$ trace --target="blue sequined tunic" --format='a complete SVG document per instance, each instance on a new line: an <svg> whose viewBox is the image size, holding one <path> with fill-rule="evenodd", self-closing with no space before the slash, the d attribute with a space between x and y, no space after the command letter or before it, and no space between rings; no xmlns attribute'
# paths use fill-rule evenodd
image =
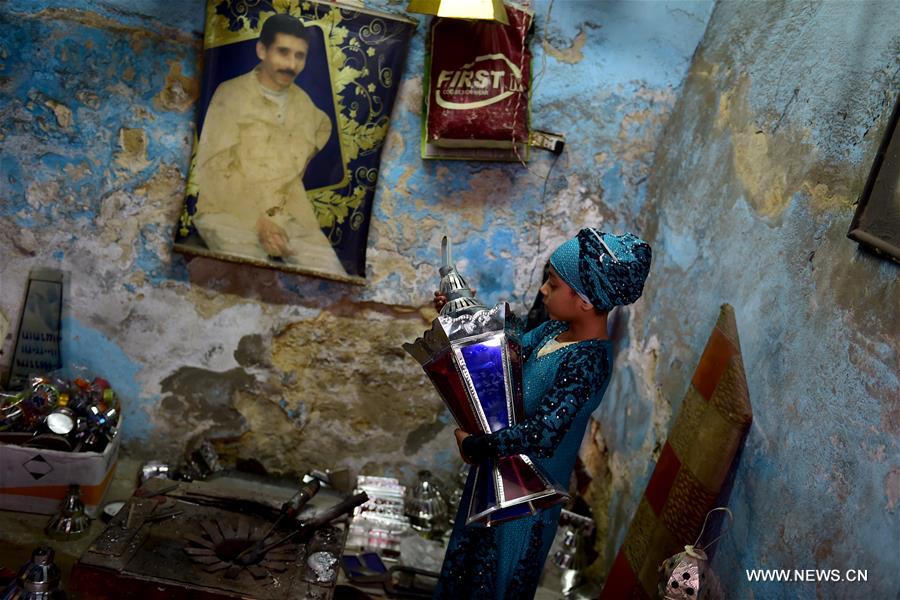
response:
<svg viewBox="0 0 900 600"><path fill-rule="evenodd" d="M566 329L566 322L549 321L522 336L524 358L524 403L526 418L517 425L483 437L479 440L482 451L498 456L522 453L528 455L561 485L567 487L590 415L598 406L608 385L612 364L611 344L607 341L589 340L568 344L538 358L538 350ZM465 526L466 511L473 483L474 469L470 471L445 558L435 598L476 600L481 599L521 600L533 597L557 527L561 506L552 507L534 515L487 527L476 525Z"/></svg>

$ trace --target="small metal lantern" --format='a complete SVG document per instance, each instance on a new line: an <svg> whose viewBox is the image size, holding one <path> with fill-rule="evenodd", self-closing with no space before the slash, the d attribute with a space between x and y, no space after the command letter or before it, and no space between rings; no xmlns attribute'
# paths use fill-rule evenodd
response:
<svg viewBox="0 0 900 600"><path fill-rule="evenodd" d="M733 515L729 509L722 507L718 507L707 513L703 527L694 545L688 545L684 547L684 551L676 554L663 561L659 568L660 577L658 585L659 598L663 600L722 600L724 595L721 585L717 577L710 567L707 555L704 550L709 548L720 536L702 548L698 544L703 534L710 514L718 510L725 511L733 521Z"/></svg>
<svg viewBox="0 0 900 600"><path fill-rule="evenodd" d="M723 598L721 586L716 576L711 569L705 552L690 545L686 545L684 551L667 559L661 567L661 575L659 587L660 598L667 600L691 600L700 599L719 600Z"/></svg>
<svg viewBox="0 0 900 600"><path fill-rule="evenodd" d="M421 470L418 475L419 479L416 486L407 488L407 497L405 501L404 513L409 518L411 527L430 536L439 536L447 529L447 502L435 483L430 472L426 470Z"/></svg>
<svg viewBox="0 0 900 600"><path fill-rule="evenodd" d="M550 560L545 568L545 582L550 583L548 576L552 577L555 588L557 578L560 592L566 599L576 597L576 590L585 583L584 571L590 562L589 555L590 539L595 529L595 523L592 518L562 509L559 520L559 527L550 552Z"/></svg>

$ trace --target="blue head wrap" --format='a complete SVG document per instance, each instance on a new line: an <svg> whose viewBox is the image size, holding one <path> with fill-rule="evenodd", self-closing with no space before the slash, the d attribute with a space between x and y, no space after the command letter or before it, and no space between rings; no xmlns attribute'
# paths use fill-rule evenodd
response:
<svg viewBox="0 0 900 600"><path fill-rule="evenodd" d="M632 234L617 235L599 231L593 228L584 228L573 238L562 244L551 256L550 263L562 279L584 299L600 310L609 311L615 306L633 303L641 296L644 284L649 271L652 253L649 244Z"/></svg>

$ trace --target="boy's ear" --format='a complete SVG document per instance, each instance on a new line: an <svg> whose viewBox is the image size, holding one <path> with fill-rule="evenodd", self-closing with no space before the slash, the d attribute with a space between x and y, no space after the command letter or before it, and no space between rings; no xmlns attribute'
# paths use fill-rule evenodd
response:
<svg viewBox="0 0 900 600"><path fill-rule="evenodd" d="M586 311L594 311L594 306L589 302L578 296L578 305L581 310Z"/></svg>

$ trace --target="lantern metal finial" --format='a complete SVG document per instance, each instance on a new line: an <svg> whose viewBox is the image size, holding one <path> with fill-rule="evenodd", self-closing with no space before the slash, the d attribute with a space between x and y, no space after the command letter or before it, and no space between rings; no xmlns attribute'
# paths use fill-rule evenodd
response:
<svg viewBox="0 0 900 600"><path fill-rule="evenodd" d="M439 288L441 293L447 298L447 303L439 313L444 316L457 316L465 314L472 314L485 308L483 304L475 298L465 280L457 271L452 261L452 244L448 236L443 236L441 244L442 252L442 264L439 270L441 277Z"/></svg>

